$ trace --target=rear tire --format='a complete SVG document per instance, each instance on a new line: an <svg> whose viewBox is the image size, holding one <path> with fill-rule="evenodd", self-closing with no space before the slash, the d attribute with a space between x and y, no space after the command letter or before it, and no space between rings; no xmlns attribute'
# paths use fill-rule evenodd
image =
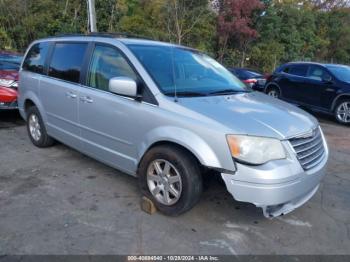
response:
<svg viewBox="0 0 350 262"><path fill-rule="evenodd" d="M143 158L138 169L139 184L142 194L152 200L159 211L168 216L177 216L189 210L199 201L202 191L202 179L198 161L190 154L184 150L175 146L163 145L152 148Z"/></svg>
<svg viewBox="0 0 350 262"><path fill-rule="evenodd" d="M273 85L271 86L269 86L266 91L266 94L272 97L279 99L280 97L280 92L279 88Z"/></svg>
<svg viewBox="0 0 350 262"><path fill-rule="evenodd" d="M335 119L336 119L338 123L345 125L350 125L350 98L346 98L344 99L340 99L342 100L338 101L335 107L334 113Z"/></svg>
<svg viewBox="0 0 350 262"><path fill-rule="evenodd" d="M27 116L27 129L29 137L33 144L38 147L43 148L52 146L54 143L54 139L49 136L46 131L46 129L39 111L36 106L33 106L28 109L26 114Z"/></svg>

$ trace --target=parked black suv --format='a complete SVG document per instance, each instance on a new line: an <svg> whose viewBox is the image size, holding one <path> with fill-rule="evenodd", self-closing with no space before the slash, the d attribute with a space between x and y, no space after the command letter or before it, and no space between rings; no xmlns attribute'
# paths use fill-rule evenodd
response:
<svg viewBox="0 0 350 262"><path fill-rule="evenodd" d="M350 124L350 67L344 65L298 62L284 64L276 69L274 73L269 77L265 86L265 93L269 95L298 105L307 107L313 110L320 111L334 115L337 121L343 124Z"/></svg>

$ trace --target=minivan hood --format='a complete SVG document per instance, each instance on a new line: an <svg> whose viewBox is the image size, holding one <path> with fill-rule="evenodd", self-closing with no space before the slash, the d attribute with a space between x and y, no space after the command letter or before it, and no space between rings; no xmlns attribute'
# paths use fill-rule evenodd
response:
<svg viewBox="0 0 350 262"><path fill-rule="evenodd" d="M180 98L178 103L184 107L198 114L203 116L203 120L208 118L217 122L231 129L233 134L243 134L259 136L272 137L283 139L306 133L318 126L318 121L312 116L306 112L294 106L282 101L257 92L251 92L249 93L242 93L224 96L193 97L189 98Z"/></svg>

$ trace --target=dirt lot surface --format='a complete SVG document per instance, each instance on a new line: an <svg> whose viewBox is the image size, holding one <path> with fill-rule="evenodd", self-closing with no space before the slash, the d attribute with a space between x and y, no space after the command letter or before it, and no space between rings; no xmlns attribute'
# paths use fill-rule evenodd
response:
<svg viewBox="0 0 350 262"><path fill-rule="evenodd" d="M212 178L205 182L210 185L205 191L199 204L191 211L177 218L170 218L157 213L152 216L140 211L140 196L136 179L108 167L61 144L48 149L38 149L31 144L28 138L24 123L16 113L0 112L0 254L245 254L350 254L350 127L344 127L323 116L318 116L330 146L330 158L328 171L317 194L305 205L288 215L271 220L263 217L261 210L251 205L234 201L218 179Z"/></svg>

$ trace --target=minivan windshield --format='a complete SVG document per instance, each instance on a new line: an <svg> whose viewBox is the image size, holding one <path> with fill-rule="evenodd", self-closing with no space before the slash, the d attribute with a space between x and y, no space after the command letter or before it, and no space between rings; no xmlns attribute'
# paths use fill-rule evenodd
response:
<svg viewBox="0 0 350 262"><path fill-rule="evenodd" d="M332 65L328 65L326 66L335 76L336 77L340 80L345 82L349 82L350 84L350 67L348 66Z"/></svg>
<svg viewBox="0 0 350 262"><path fill-rule="evenodd" d="M157 84L163 94L171 96L175 96L175 87L177 96L202 96L211 95L230 94L249 91L243 83L219 63L207 55L195 50L180 47L170 46L162 46L140 45L133 44L128 46Z"/></svg>

